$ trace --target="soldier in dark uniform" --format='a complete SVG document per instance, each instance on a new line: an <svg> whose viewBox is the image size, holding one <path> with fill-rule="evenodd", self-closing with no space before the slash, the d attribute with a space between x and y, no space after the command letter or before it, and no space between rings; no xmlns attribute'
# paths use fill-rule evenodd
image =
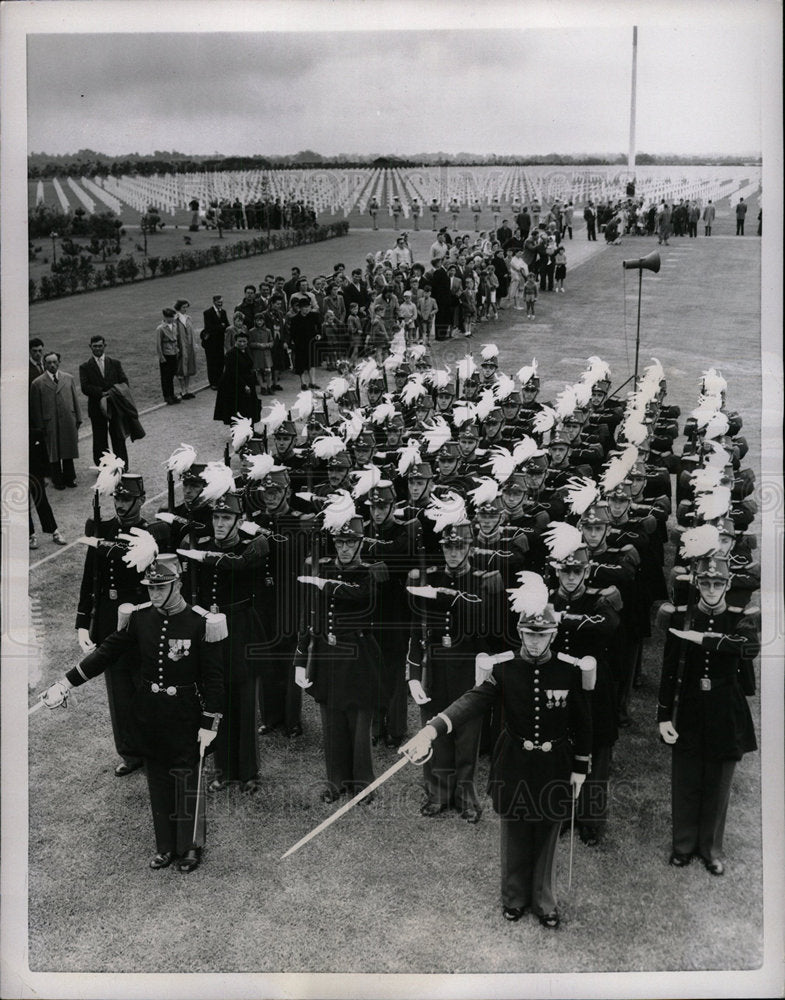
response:
<svg viewBox="0 0 785 1000"><path fill-rule="evenodd" d="M364 548L378 585L383 588L383 599L379 600L371 630L382 653L385 702L374 724L374 733L389 747L398 747L405 739L407 723L406 655L410 628L409 598L405 588L410 571L419 566L422 547L422 529L416 516L402 522L395 517L396 494L390 481L382 480L368 492L369 521L365 530Z"/></svg>
<svg viewBox="0 0 785 1000"><path fill-rule="evenodd" d="M589 569L589 554L579 530L563 522L555 522L546 534L556 586L552 596L553 607L559 614L559 627L552 651L577 658L592 657L596 664L588 689L592 716L592 748L590 768L576 808L576 817L580 839L589 846L596 846L606 829L608 810L608 781L613 747L618 737L615 681L610 660L610 640L619 626L620 595L615 587L599 588L586 586Z"/></svg>
<svg viewBox="0 0 785 1000"><path fill-rule="evenodd" d="M486 451L490 448L499 445L510 447L514 445L515 441L520 440L522 433L514 439L509 438L505 439L505 423L501 407L494 406L481 422L481 438L479 444L481 450Z"/></svg>
<svg viewBox="0 0 785 1000"><path fill-rule="evenodd" d="M531 908L544 928L558 928L560 921L554 889L555 881L554 862L562 820L570 817L570 799L578 794L589 766L592 737L589 701L583 688L580 668L553 657L550 648L558 626L544 582L540 579L537 599L519 598L521 588L513 594L519 614L520 653L505 662L490 663L492 669L479 671L487 678L440 711L403 749L416 763L422 760L433 746L434 753L448 736L456 737L462 728L470 725L500 698L505 724L493 755L489 784L494 809L501 818L501 893L504 919L515 923Z"/></svg>
<svg viewBox="0 0 785 1000"><path fill-rule="evenodd" d="M247 793L258 791L258 755L256 738L257 666L259 654L266 648L263 624L253 604L254 586L257 575L263 570L269 546L264 534L245 540L238 532L244 509L242 494L230 491L230 487L212 501L212 527L210 533L197 538L197 549L180 550L181 555L197 562L198 604L214 613L224 614L227 620L228 640L224 647L225 722L215 746L216 777L209 786L210 791L220 791L231 781L240 782ZM204 473L209 483L211 469L209 465Z"/></svg>
<svg viewBox="0 0 785 1000"><path fill-rule="evenodd" d="M479 448L480 438L480 432L478 424L473 420L466 420L455 431L460 450L460 458L457 471L460 476L469 477L479 476L485 460L485 453Z"/></svg>
<svg viewBox="0 0 785 1000"><path fill-rule="evenodd" d="M433 471L430 462L422 461L418 455L418 460L409 466L403 474L406 480L407 488L407 500L397 505L395 513L396 519L406 522L416 517L419 523L424 553L429 565L437 561L441 553L439 539L432 520L425 515L434 487Z"/></svg>
<svg viewBox="0 0 785 1000"><path fill-rule="evenodd" d="M449 490L453 490L465 498L474 481L471 474L460 474L461 455L459 442L452 440L447 440L439 449L436 455L436 466L437 472L434 483L434 490L440 495Z"/></svg>
<svg viewBox="0 0 785 1000"><path fill-rule="evenodd" d="M501 484L501 495L507 525L525 533L528 544L527 568L541 574L545 572L547 561L547 550L542 539L542 534L549 522L548 508L537 501L529 501L526 483L526 475L523 470L517 469Z"/></svg>
<svg viewBox="0 0 785 1000"><path fill-rule="evenodd" d="M316 566L311 555L306 562L306 575L301 577L302 585L311 591L300 604L303 609L294 663L296 682L310 694L320 706L327 784L321 796L323 802L333 802L345 793L354 795L374 780L371 746L372 717L382 709L382 659L379 647L370 630L376 606L376 586L373 574L361 558L364 525L350 503L343 505L338 500L324 509L325 522L335 548L335 557L318 556Z"/></svg>
<svg viewBox="0 0 785 1000"><path fill-rule="evenodd" d="M473 534L463 506L458 504L452 522L441 529L442 566L428 569L426 591L418 591L420 574L415 571L409 576L415 597L407 663L410 690L425 722L434 710L442 710L474 685L476 654L504 647L502 578L498 572L476 571L472 562ZM479 821L482 811L474 780L483 720L479 713L458 733L434 747L434 756L424 767L426 799L420 811L423 816L433 817L454 805L466 821L473 824Z"/></svg>
<svg viewBox="0 0 785 1000"><path fill-rule="evenodd" d="M79 646L85 654L89 652L117 629L118 609L121 603L138 603L146 597L140 573L123 560L128 544L118 537L134 528L148 530L161 548L166 546L167 527L162 523L150 524L140 515L146 498L143 477L137 474L122 474L113 491L115 516L96 524L93 518L88 518L85 525L85 533L89 546L84 566L75 625ZM114 769L115 776L123 777L142 767L142 759L132 751L126 730L130 704L138 685L138 666L130 657L122 657L105 677L115 747L122 760Z"/></svg>
<svg viewBox="0 0 785 1000"><path fill-rule="evenodd" d="M202 476L206 464L193 462L180 475L184 499L170 512L161 512L156 517L169 524L169 536L167 548L174 550L180 547L191 545L190 536L204 533L211 524L212 514L211 507L200 499L201 492L206 484ZM174 515L172 517L161 518L161 513Z"/></svg>
<svg viewBox="0 0 785 1000"><path fill-rule="evenodd" d="M266 736L281 726L287 737L297 737L303 734L301 713L302 691L295 683L292 667L296 646L299 617L297 576L302 573L308 549L310 531L314 528L313 516L291 508L290 474L286 467L273 466L256 487L262 507L251 519L267 533L268 549L265 566L265 584L261 590L264 600L257 600L257 610L263 622L268 641L261 655L259 697L261 722L257 732Z"/></svg>
<svg viewBox="0 0 785 1000"><path fill-rule="evenodd" d="M759 653L759 642L755 623L742 610L730 611L724 603L730 575L727 560L711 554L697 559L696 575L699 598L696 608L674 613L665 643L657 716L661 736L672 748L672 815L673 837L670 864L684 868L695 855L701 858L710 874L721 876L725 869L722 859L723 837L734 769L743 754L758 749L747 698L755 693L754 657Z"/></svg>
<svg viewBox="0 0 785 1000"><path fill-rule="evenodd" d="M137 606L123 603L117 629L103 639L99 646L47 690L44 701L51 708L62 703L70 687L77 687L101 673L110 673L122 660L131 659L139 664L140 681L129 706L129 739L136 755L144 761L151 803L157 852L149 864L152 869L166 868L179 856L179 871L191 872L199 865L205 840L205 811L202 791L197 799L199 756L215 738L223 706L222 659L226 628L223 616L192 609L180 593L180 565L175 556L162 555L150 564L140 583L148 588L149 602Z"/></svg>

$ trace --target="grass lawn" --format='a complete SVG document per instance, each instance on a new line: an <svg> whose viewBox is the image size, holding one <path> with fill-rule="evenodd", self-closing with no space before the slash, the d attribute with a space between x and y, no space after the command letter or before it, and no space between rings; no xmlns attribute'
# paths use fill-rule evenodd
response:
<svg viewBox="0 0 785 1000"><path fill-rule="evenodd" d="M567 839L560 845L558 886L564 925L558 933L545 932L531 916L507 926L500 916L497 819L488 806L478 827L467 826L455 813L430 821L419 816L419 769L407 766L386 785L375 805L356 810L284 863L282 853L331 811L317 798L323 773L318 712L305 696L305 737L292 743L277 735L261 739L263 789L251 800L231 789L209 800L209 839L203 867L190 876L146 867L154 849L145 782L140 774L117 781L104 687L100 678L79 690L76 709L33 716L30 723L29 963L33 971L510 973L751 969L762 959L760 760L749 754L737 768L726 834L727 875L712 879L697 862L682 871L667 866L670 839L669 752L659 741L654 720L662 637L656 633L645 652L645 684L633 696L634 725L620 736L614 755L611 820L606 841L591 850L576 840L572 891L567 893ZM643 272L641 363L656 355L668 373L668 402L693 408L699 372L716 363L729 381L729 403L743 414L750 451L745 462L760 476L760 244L756 238L733 239L672 240L659 275ZM140 406L159 401L152 343L162 304L189 297L195 319L218 291L230 306L241 298L243 282L299 264L307 275L331 271L333 262L360 263L368 251L391 244L390 233L363 232L335 241L220 266L213 270L32 306L30 331L63 351L63 367L75 373L90 333L100 329L110 340L109 353L123 359ZM516 312L481 327L472 347L491 340L499 344L502 369L514 371L536 355L541 367L543 399L552 398L593 353L610 361L617 385L629 375L634 352L638 274L621 268L621 259L646 255L657 240L632 239L599 252L568 273L565 296L542 294L534 323ZM42 542L31 572L31 598L43 615L41 688L79 659L73 624L83 550L77 545L53 554ZM144 416L148 437L131 449L132 466L145 474L148 498L164 490L163 461L182 440L196 445L201 461L220 457L226 430L211 421L213 398L208 390L189 403ZM89 446L78 465L81 489L54 494L55 513L72 540L89 512ZM439 358L451 364L467 350L464 340L439 344ZM376 748L377 774L396 760L394 752ZM418 233L416 259L423 259L433 234ZM296 381L289 375L283 402L293 402ZM488 774L486 757L480 761L480 785ZM419 726L411 705L410 733Z"/></svg>

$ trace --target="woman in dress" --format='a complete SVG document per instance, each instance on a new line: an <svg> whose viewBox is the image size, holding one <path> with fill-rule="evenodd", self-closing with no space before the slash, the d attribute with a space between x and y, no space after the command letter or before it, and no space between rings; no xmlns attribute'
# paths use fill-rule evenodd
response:
<svg viewBox="0 0 785 1000"><path fill-rule="evenodd" d="M180 299L175 302L175 322L180 348L177 371L177 375L183 400L196 398L190 390L190 380L196 373L196 360L194 346L194 331L192 321L187 312L190 304L187 300Z"/></svg>

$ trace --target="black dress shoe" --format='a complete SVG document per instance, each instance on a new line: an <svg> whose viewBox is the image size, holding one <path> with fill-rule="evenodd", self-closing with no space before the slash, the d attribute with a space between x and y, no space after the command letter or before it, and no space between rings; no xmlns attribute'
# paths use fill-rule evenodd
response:
<svg viewBox="0 0 785 1000"><path fill-rule="evenodd" d="M142 767L144 762L138 761L137 763L128 765L125 761L114 768L114 775L117 777L124 777L134 772Z"/></svg>
<svg viewBox="0 0 785 1000"><path fill-rule="evenodd" d="M675 851L670 854L669 865L680 868L689 865L692 859L692 854L683 854Z"/></svg>
<svg viewBox="0 0 785 1000"><path fill-rule="evenodd" d="M274 733L278 727L278 724L270 725L263 724L258 727L257 732L260 735L264 736L268 736Z"/></svg>
<svg viewBox="0 0 785 1000"><path fill-rule="evenodd" d="M301 737L303 734L303 729L302 725L298 723L291 727L285 730L285 734L288 738L292 738Z"/></svg>
<svg viewBox="0 0 785 1000"><path fill-rule="evenodd" d="M506 921L511 922L517 922L527 911L527 907L503 907L503 916Z"/></svg>
<svg viewBox="0 0 785 1000"><path fill-rule="evenodd" d="M593 828L586 826L579 826L579 836L581 841L588 846L597 846L599 842L599 839L596 832Z"/></svg>
<svg viewBox="0 0 785 1000"><path fill-rule="evenodd" d="M182 395L181 399L186 400L194 399L196 394L189 392Z"/></svg>
<svg viewBox="0 0 785 1000"><path fill-rule="evenodd" d="M173 852L160 852L155 855L149 863L149 868L156 870L166 868L172 863L174 856Z"/></svg>
<svg viewBox="0 0 785 1000"><path fill-rule="evenodd" d="M461 818L470 824L477 824L480 820L482 814L481 810L473 808L466 808L461 813Z"/></svg>
<svg viewBox="0 0 785 1000"><path fill-rule="evenodd" d="M226 788L228 783L221 779L215 778L208 786L208 792L214 793L222 791Z"/></svg>
<svg viewBox="0 0 785 1000"><path fill-rule="evenodd" d="M199 865L201 861L201 848L191 848L183 855L178 865L179 872L189 873L195 870Z"/></svg>
<svg viewBox="0 0 785 1000"><path fill-rule="evenodd" d="M63 490L66 488L64 483L53 483L53 488L57 490Z"/></svg>
<svg viewBox="0 0 785 1000"><path fill-rule="evenodd" d="M717 859L712 861L704 859L704 865L707 871L714 876L720 876L724 875L725 869L723 862Z"/></svg>
<svg viewBox="0 0 785 1000"><path fill-rule="evenodd" d="M252 778L242 784L242 792L248 795L252 795L258 792L260 787L258 778Z"/></svg>
<svg viewBox="0 0 785 1000"><path fill-rule="evenodd" d="M542 926L551 929L557 929L560 925L560 917L557 911L551 912L553 913L539 915L539 921Z"/></svg>
<svg viewBox="0 0 785 1000"><path fill-rule="evenodd" d="M325 789L320 795L320 801L326 804L330 804L336 801L340 798L340 794L336 792L329 789Z"/></svg>
<svg viewBox="0 0 785 1000"><path fill-rule="evenodd" d="M420 807L420 814L425 817L432 818L442 813L446 810L447 806L434 802L427 802Z"/></svg>
<svg viewBox="0 0 785 1000"><path fill-rule="evenodd" d="M78 484L76 480L66 482L66 486L69 488L76 488Z"/></svg>

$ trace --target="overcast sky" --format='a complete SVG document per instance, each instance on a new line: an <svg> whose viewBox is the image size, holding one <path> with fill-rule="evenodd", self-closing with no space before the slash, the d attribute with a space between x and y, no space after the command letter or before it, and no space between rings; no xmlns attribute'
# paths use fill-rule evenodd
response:
<svg viewBox="0 0 785 1000"><path fill-rule="evenodd" d="M108 154L170 150L196 154L287 154L308 148L324 154L445 152L496 153L626 153L628 145L633 26L519 30L493 27L499 18L487 17L473 30L377 31L325 33L28 35L28 151L60 154L86 147ZM713 23L640 28L638 49L637 150L646 152L688 154L755 154L761 150L760 31L755 25L724 24L719 18Z"/></svg>

